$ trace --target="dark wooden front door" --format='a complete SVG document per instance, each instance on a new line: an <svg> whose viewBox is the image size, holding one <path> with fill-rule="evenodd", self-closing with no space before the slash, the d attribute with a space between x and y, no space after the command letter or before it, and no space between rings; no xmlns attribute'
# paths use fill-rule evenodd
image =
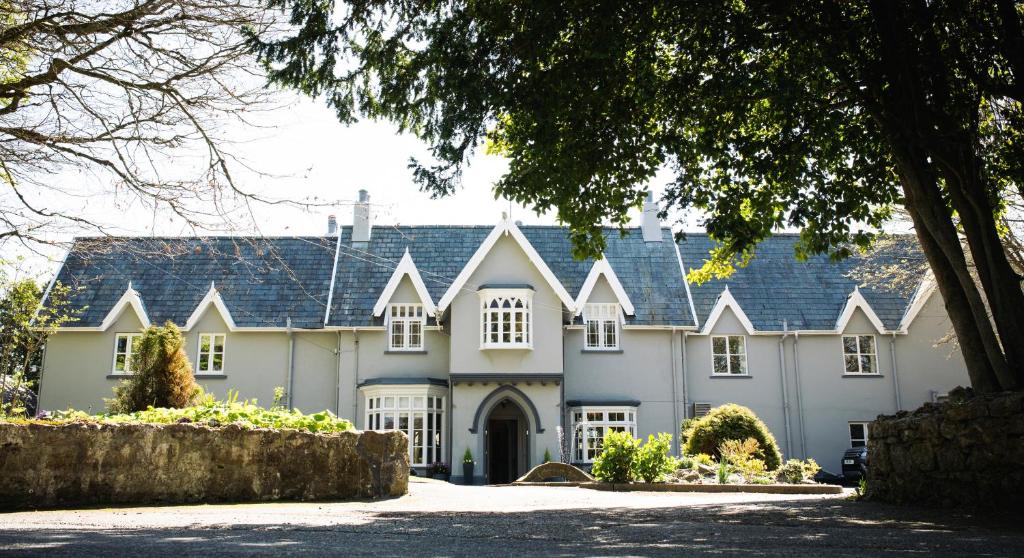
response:
<svg viewBox="0 0 1024 558"><path fill-rule="evenodd" d="M488 437L488 482L492 484L505 484L514 481L518 467L517 459L518 455L518 425L516 420L504 419L493 419L488 421L488 427L487 431Z"/></svg>

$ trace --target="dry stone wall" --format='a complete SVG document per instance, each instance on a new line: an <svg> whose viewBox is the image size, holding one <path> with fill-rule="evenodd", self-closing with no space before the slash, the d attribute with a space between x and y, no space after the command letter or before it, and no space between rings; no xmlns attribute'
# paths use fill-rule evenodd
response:
<svg viewBox="0 0 1024 558"><path fill-rule="evenodd" d="M914 412L880 417L869 426L869 498L887 502L1002 509L1019 507L1024 498L1024 393L1018 392L980 396L963 389L948 402L925 405Z"/></svg>
<svg viewBox="0 0 1024 558"><path fill-rule="evenodd" d="M109 425L78 423L60 425L0 423L0 508L8 509L84 505L210 502L226 501L319 500L376 498L402 495L407 492L409 467L406 436L399 432L350 432L319 434L289 430L246 429L233 425L212 427L190 424L150 425Z"/></svg>

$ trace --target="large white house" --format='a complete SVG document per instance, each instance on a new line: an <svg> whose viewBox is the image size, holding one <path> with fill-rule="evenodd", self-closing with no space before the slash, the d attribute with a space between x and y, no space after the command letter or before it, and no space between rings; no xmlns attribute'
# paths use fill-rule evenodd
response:
<svg viewBox="0 0 1024 558"><path fill-rule="evenodd" d="M786 457L812 457L835 472L844 449L866 443L866 423L877 415L915 407L968 381L962 359L949 345L935 345L950 329L941 297L926 280L913 292L859 286L852 272L867 259L859 256L836 265L824 257L794 260L795 237L780 234L762 244L754 261L726 280L688 285L685 271L703 263L713 243L703 234L692 234L679 243L657 221L655 203L646 203L642 225L623 236L610 228L603 260L574 261L567 230L555 226L522 226L505 219L492 226L373 226L368 194L363 192L351 226L337 228L332 219L323 237L251 238L246 237L77 239L56 279L77 288L72 300L82 319L52 336L46 350L39 406L99 410L117 382L132 372L132 356L142 328L171 319L184 330L196 377L206 390L222 396L230 389L269 404L276 386L285 387L287 404L307 412L330 409L363 429L402 430L409 435L411 464L420 469L435 461L458 462L467 447L476 458L475 482L507 482L541 462L546 450L558 457L560 426L571 440L571 460L585 465L594 459L608 430L626 430L640 436L661 432L677 434L682 421L730 401L751 407L773 430ZM908 238L905 250L887 259L921 261L914 243Z"/></svg>

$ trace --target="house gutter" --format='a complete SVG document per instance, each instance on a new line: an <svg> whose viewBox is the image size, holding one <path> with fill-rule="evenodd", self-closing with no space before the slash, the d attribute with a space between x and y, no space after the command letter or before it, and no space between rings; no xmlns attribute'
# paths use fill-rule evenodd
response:
<svg viewBox="0 0 1024 558"><path fill-rule="evenodd" d="M894 389L896 408L897 412L902 411L903 410L901 398L901 393L898 372L897 360L895 346L896 333L892 331L890 339L890 348L892 371Z"/></svg>
<svg viewBox="0 0 1024 558"><path fill-rule="evenodd" d="M289 342L288 349L287 389L288 401L288 406L290 410L293 409L293 395L294 359L294 334L292 326L292 322L290 317L286 317L286 328Z"/></svg>
<svg viewBox="0 0 1024 558"><path fill-rule="evenodd" d="M785 339L789 334L787 322L783 319L783 333L778 345L783 409L784 413L784 423L786 443L786 455L791 457L792 453L791 425L789 414L789 403L784 346Z"/></svg>
<svg viewBox="0 0 1024 558"><path fill-rule="evenodd" d="M796 393L798 412L798 416L800 427L800 437L801 457L806 459L807 455L806 444L806 423L804 411L804 407L802 403L802 385L800 373L800 360L798 351L799 337L799 332L794 332L794 372L796 387Z"/></svg>

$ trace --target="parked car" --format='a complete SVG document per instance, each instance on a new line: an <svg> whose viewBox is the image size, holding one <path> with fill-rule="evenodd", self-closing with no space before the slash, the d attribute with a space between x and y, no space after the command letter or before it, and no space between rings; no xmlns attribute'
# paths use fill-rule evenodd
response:
<svg viewBox="0 0 1024 558"><path fill-rule="evenodd" d="M849 483L857 483L862 479L866 478L868 467L868 452L866 446L861 446L848 449L844 453L842 461L842 474L845 481Z"/></svg>

